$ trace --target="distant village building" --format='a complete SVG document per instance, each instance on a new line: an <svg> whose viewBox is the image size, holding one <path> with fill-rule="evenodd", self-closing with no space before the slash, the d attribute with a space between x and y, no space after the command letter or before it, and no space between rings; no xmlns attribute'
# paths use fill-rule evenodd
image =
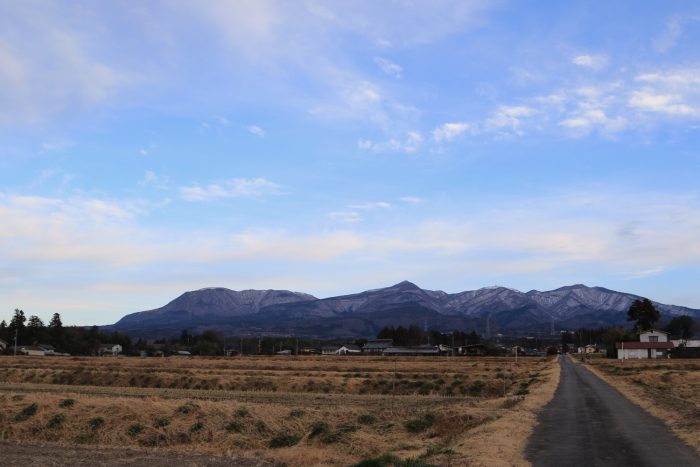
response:
<svg viewBox="0 0 700 467"><path fill-rule="evenodd" d="M462 346L458 348L458 354L462 355L473 356L481 356L486 355L488 350L486 344L474 344Z"/></svg>
<svg viewBox="0 0 700 467"><path fill-rule="evenodd" d="M404 347L390 347L384 350L383 355L390 356L437 356L441 354L439 347L428 345L420 345L422 346Z"/></svg>
<svg viewBox="0 0 700 467"><path fill-rule="evenodd" d="M102 356L109 355L115 356L120 355L123 349L120 344L102 344L98 350L98 355Z"/></svg>
<svg viewBox="0 0 700 467"><path fill-rule="evenodd" d="M19 355L34 356L45 356L46 354L45 350L38 346L18 346L17 352Z"/></svg>
<svg viewBox="0 0 700 467"><path fill-rule="evenodd" d="M672 339L671 341L674 345L674 347L680 347L682 346L688 348L700 348L700 338L692 338L688 339Z"/></svg>
<svg viewBox="0 0 700 467"><path fill-rule="evenodd" d="M343 344L345 345L327 346L322 347L322 355L356 355L361 354L362 350L359 346L352 344Z"/></svg>
<svg viewBox="0 0 700 467"><path fill-rule="evenodd" d="M5 341L1 339L0 340L0 351L4 351L8 348L9 344Z"/></svg>
<svg viewBox="0 0 700 467"><path fill-rule="evenodd" d="M667 358L669 350L674 349L674 344L668 340L669 334L663 331L653 329L640 333L638 342L616 342L617 358L621 360L632 359L646 359Z"/></svg>
<svg viewBox="0 0 700 467"><path fill-rule="evenodd" d="M393 346L393 342L392 339L376 339L372 340L368 340L362 348L362 352L366 354L375 355L382 355L384 351L388 348Z"/></svg>

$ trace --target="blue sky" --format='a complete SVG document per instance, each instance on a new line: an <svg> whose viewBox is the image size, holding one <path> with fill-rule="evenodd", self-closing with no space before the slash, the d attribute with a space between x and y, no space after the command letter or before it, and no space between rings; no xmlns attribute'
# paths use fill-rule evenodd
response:
<svg viewBox="0 0 700 467"><path fill-rule="evenodd" d="M384 1L231 1L69 2L29 0L0 2L0 309L0 318L9 319L16 306L47 320L57 311L67 324L109 324L129 312L159 307L184 291L210 286L292 289L323 297L390 285L407 278L423 287L454 292L498 284L526 291L582 283L636 293L666 303L700 307L700 200L698 187L700 111L700 8L693 1L660 2Z"/></svg>

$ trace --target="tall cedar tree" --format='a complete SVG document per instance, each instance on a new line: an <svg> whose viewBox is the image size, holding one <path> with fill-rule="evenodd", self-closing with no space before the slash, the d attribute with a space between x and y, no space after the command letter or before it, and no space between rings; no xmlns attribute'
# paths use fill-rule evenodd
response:
<svg viewBox="0 0 700 467"><path fill-rule="evenodd" d="M628 321L637 321L635 328L638 331L645 331L651 329L655 323L659 321L660 315L650 300L646 298L642 300L636 300L631 306L628 311Z"/></svg>

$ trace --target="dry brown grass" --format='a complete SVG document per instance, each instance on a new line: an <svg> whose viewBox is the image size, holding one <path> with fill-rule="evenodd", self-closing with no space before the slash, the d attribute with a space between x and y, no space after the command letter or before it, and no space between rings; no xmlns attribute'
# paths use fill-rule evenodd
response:
<svg viewBox="0 0 700 467"><path fill-rule="evenodd" d="M603 359L591 361L587 366L590 370L617 389L629 399L666 423L676 435L700 453L700 380L700 360L694 359L646 360L628 360L624 361Z"/></svg>
<svg viewBox="0 0 700 467"><path fill-rule="evenodd" d="M47 358L0 358L0 412L0 439L23 441L165 449L171 451L194 451L246 457L263 457L290 465L347 465L365 458L390 453L401 458L419 457L432 464L519 465L520 454L534 419L533 413L550 397L559 374L551 359L523 359L515 366L509 358L475 358L390 359L381 357L305 358L268 357L223 359ZM37 411L22 421L15 417L34 403ZM406 424L417 419L432 421L412 432ZM271 448L273 443L299 440L291 447ZM255 378L261 383L239 383Z"/></svg>

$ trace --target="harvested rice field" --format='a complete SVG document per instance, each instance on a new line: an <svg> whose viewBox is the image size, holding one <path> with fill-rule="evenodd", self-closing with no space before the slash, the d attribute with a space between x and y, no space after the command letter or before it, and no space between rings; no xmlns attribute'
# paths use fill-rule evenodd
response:
<svg viewBox="0 0 700 467"><path fill-rule="evenodd" d="M0 440L6 443L37 443L54 448L77 449L81 447L110 448L216 456L247 462L268 462L272 465L352 465L373 459L379 465L473 465L523 464L520 454L537 410L552 397L558 378L558 366L553 358L520 358L516 364L512 358L489 357L471 358L303 357L176 358L0 357Z"/></svg>

